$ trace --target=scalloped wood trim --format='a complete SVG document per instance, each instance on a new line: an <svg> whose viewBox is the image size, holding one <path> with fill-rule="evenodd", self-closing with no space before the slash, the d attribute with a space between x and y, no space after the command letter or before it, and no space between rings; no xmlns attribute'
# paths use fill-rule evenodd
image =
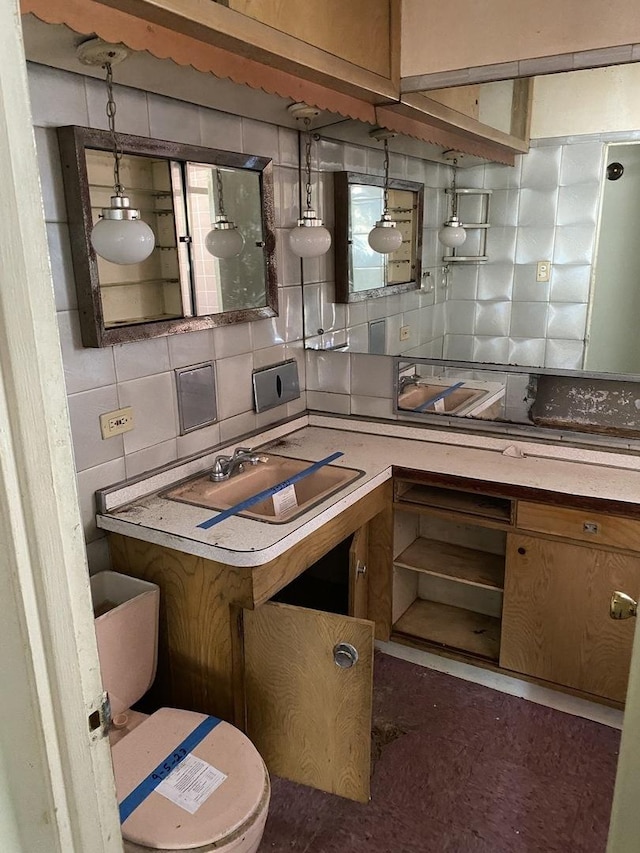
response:
<svg viewBox="0 0 640 853"><path fill-rule="evenodd" d="M373 105L347 94L334 91L323 85L302 79L285 71L266 66L254 60L239 56L226 50L111 8L93 0L21 0L21 13L31 13L45 23L65 25L79 34L96 35L108 42L121 42L134 51L147 51L156 58L173 60L179 65L192 67L197 70L297 102L301 101L325 110L350 118L373 124L376 118Z"/></svg>

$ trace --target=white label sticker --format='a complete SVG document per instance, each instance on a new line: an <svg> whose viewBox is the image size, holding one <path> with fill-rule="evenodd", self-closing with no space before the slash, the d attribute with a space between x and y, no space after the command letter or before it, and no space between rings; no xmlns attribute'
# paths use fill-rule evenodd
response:
<svg viewBox="0 0 640 853"><path fill-rule="evenodd" d="M194 814L216 789L226 780L227 776L208 763L190 753L185 758L155 789L159 793L191 814Z"/></svg>
<svg viewBox="0 0 640 853"><path fill-rule="evenodd" d="M274 509L276 515L283 515L298 507L298 503L294 484L292 484L279 491L274 493L272 497L273 501Z"/></svg>

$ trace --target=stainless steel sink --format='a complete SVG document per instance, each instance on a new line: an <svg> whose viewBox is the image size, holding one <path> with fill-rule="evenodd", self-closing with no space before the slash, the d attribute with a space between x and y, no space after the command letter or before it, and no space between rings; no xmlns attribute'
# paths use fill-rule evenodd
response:
<svg viewBox="0 0 640 853"><path fill-rule="evenodd" d="M282 483L311 467L314 462L269 454L263 454L258 465L247 465L242 472L235 474L225 481L216 483L210 479L210 471L184 482L162 493L161 497L209 509L222 511L243 503L260 493ZM288 523L362 476L364 471L328 463L293 484L297 506L293 505L288 509L279 511L271 496L239 511L237 515L269 523Z"/></svg>

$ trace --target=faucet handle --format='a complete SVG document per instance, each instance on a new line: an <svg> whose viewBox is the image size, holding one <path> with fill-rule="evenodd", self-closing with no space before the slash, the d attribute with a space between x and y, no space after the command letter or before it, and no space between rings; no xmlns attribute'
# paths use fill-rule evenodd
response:
<svg viewBox="0 0 640 853"><path fill-rule="evenodd" d="M229 475L229 468L231 461L231 457L224 455L218 455L215 459L210 479L216 482L226 479Z"/></svg>
<svg viewBox="0 0 640 853"><path fill-rule="evenodd" d="M251 448L245 447L237 447L234 452L233 457L237 457L241 455L250 455L254 452Z"/></svg>

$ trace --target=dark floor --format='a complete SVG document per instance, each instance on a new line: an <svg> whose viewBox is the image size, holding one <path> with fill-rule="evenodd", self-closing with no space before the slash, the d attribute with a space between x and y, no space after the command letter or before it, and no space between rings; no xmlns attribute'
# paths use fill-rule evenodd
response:
<svg viewBox="0 0 640 853"><path fill-rule="evenodd" d="M374 762L371 803L365 806L274 777L269 819L259 853L474 853L604 853L620 736L619 731L378 653L376 657L374 708Z"/></svg>

